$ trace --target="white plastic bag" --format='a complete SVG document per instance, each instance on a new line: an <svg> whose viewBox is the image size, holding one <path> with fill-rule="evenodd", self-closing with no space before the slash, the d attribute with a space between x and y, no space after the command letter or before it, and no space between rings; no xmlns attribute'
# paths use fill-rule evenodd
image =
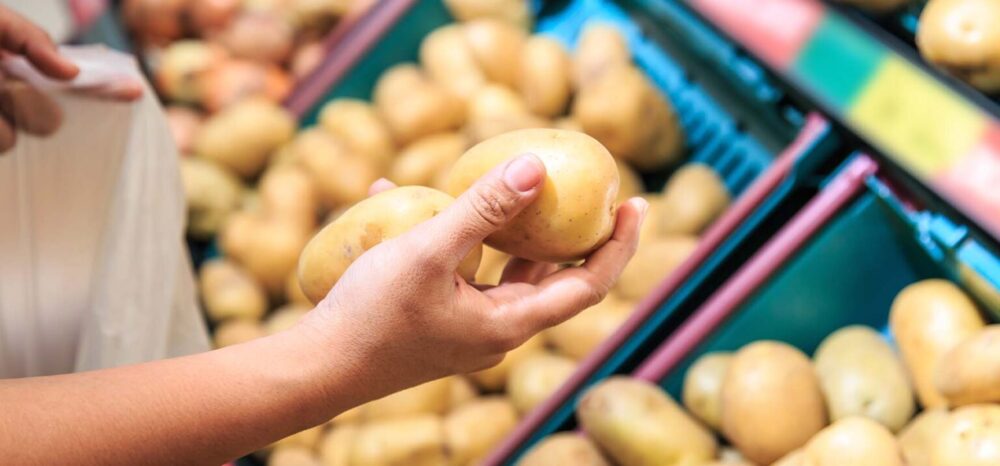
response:
<svg viewBox="0 0 1000 466"><path fill-rule="evenodd" d="M39 139L20 133L15 148L0 158L0 377L34 376L109 367L208 350L207 332L198 310L192 273L183 239L185 208L174 143L154 94L147 84L143 98L135 102L118 102L85 96L70 89L101 82L109 75L141 76L132 58L103 48L88 47L65 50L83 70L73 85L55 84L33 76L29 81L51 91L64 110L63 126L51 137Z"/></svg>

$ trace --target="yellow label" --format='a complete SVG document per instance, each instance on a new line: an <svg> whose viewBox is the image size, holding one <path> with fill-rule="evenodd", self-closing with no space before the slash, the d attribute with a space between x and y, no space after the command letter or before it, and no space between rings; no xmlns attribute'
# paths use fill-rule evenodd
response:
<svg viewBox="0 0 1000 466"><path fill-rule="evenodd" d="M971 150L981 137L987 122L981 112L952 91L904 60L890 55L880 66L848 112L847 118L857 131L868 139L879 149L923 178L945 169Z"/></svg>

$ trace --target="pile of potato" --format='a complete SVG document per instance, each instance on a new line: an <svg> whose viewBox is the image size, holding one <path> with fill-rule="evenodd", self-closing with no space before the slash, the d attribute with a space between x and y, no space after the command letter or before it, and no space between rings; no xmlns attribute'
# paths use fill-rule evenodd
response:
<svg viewBox="0 0 1000 466"><path fill-rule="evenodd" d="M707 353L694 362L685 375L682 397L683 409L655 384L616 376L595 386L584 395L577 408L577 418L585 435L559 433L541 442L520 461L521 466L557 464L691 466L727 465L826 466L980 466L1000 464L1000 325L986 325L975 305L959 288L946 280L930 279L910 285L897 295L890 312L890 330L898 347L898 353L876 330L863 326L849 326L832 333L818 347L811 360L798 349L777 341L757 341L734 352ZM729 445L720 448L720 438Z"/></svg>

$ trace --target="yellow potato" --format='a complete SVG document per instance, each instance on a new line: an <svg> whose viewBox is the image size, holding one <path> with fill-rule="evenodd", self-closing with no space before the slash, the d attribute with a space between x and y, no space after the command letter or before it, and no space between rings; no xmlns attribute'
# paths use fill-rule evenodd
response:
<svg viewBox="0 0 1000 466"><path fill-rule="evenodd" d="M628 300L637 300L645 297L689 257L698 244L698 238L690 236L668 236L670 237L654 238L640 243L637 253L626 266L621 275L615 289L616 296Z"/></svg>
<svg viewBox="0 0 1000 466"><path fill-rule="evenodd" d="M530 449L518 462L516 466L550 466L561 465L584 466L611 466L591 440L584 436L573 433L562 432L554 434L544 439Z"/></svg>
<svg viewBox="0 0 1000 466"><path fill-rule="evenodd" d="M562 117L553 121L552 128L559 129L575 131L580 132L584 132L582 126L571 115L569 116ZM623 179L622 183L624 186L625 182ZM620 165L620 162L616 160Z"/></svg>
<svg viewBox="0 0 1000 466"><path fill-rule="evenodd" d="M199 272L199 289L206 313L213 322L219 322L229 319L241 319L256 320L263 316L267 307L267 297L263 289L250 274L233 262L223 259L214 259L203 264Z"/></svg>
<svg viewBox="0 0 1000 466"><path fill-rule="evenodd" d="M942 429L937 435L937 439L932 448L930 465L935 466L994 466L1000 464L1000 405L992 404L967 405L957 409L950 414Z"/></svg>
<svg viewBox="0 0 1000 466"><path fill-rule="evenodd" d="M388 190L366 199L353 206L333 222L316 234L302 252L299 262L299 279L303 292L312 302L317 303L322 300L351 264L365 252L383 241L400 235L447 208L454 201L450 196L430 188L415 186L407 186ZM482 250L476 247L459 266L458 272L468 280L472 280L478 268Z"/></svg>
<svg viewBox="0 0 1000 466"><path fill-rule="evenodd" d="M290 329L296 324L310 311L309 307L290 304L281 307L272 312L264 321L264 329L267 334L272 335Z"/></svg>
<svg viewBox="0 0 1000 466"><path fill-rule="evenodd" d="M890 314L890 326L922 405L926 408L946 407L947 401L934 385L934 374L940 362L949 351L968 338L976 334L985 325L972 301L955 285L945 280L929 279L907 286L895 297Z"/></svg>
<svg viewBox="0 0 1000 466"><path fill-rule="evenodd" d="M959 406L978 403L1000 403L1000 325L995 324L986 327L956 346L945 354L936 368L935 379L936 388L948 401L948 406Z"/></svg>
<svg viewBox="0 0 1000 466"><path fill-rule="evenodd" d="M506 385L506 392L519 413L526 414L544 401L556 391L572 374L576 368L576 363L571 359L546 352L541 352L529 356L512 367Z"/></svg>
<svg viewBox="0 0 1000 466"><path fill-rule="evenodd" d="M809 441L803 451L803 466L906 466L901 451L892 433L881 424L865 417L854 416L842 419L825 428Z"/></svg>
<svg viewBox="0 0 1000 466"><path fill-rule="evenodd" d="M690 367L685 375L682 394L683 405L696 417L713 429L717 430L721 429L722 389L722 384L733 357L730 352L716 352L705 354L697 359Z"/></svg>
<svg viewBox="0 0 1000 466"><path fill-rule="evenodd" d="M569 54L561 43L549 37L538 35L529 39L523 49L518 87L531 111L537 115L550 118L564 113L572 93L570 72L571 62Z"/></svg>
<svg viewBox="0 0 1000 466"><path fill-rule="evenodd" d="M583 29L577 45L573 63L574 81L578 89L590 85L601 77L607 70L631 63L631 54L627 42L620 32L609 24L595 23L587 26Z"/></svg>
<svg viewBox="0 0 1000 466"><path fill-rule="evenodd" d="M808 358L797 349L784 343L771 341L758 341L742 348L734 356L723 382L722 393L722 430L726 437L748 459L759 464L769 464L803 445L827 424L825 404L818 379Z"/></svg>
<svg viewBox="0 0 1000 466"><path fill-rule="evenodd" d="M517 413L511 402L503 397L493 396L469 402L449 413L444 420L445 444L453 466L471 466L479 463L517 424Z"/></svg>
<svg viewBox="0 0 1000 466"><path fill-rule="evenodd" d="M914 394L902 363L891 348L875 330L864 326L849 326L838 330L827 337L820 345L814 354L814 365L824 393L831 420L836 421L853 416L863 416L880 423L894 432L898 432L909 420L915 411Z"/></svg>
<svg viewBox="0 0 1000 466"><path fill-rule="evenodd" d="M644 220L640 228L639 236L640 244L651 241L663 238L669 238L670 236L660 235L659 228L659 220L662 203L662 195L654 193L644 193L639 196L646 200L649 206Z"/></svg>
<svg viewBox="0 0 1000 466"><path fill-rule="evenodd" d="M294 271L288 275L285 288L285 299L287 303L304 306L312 306L312 304L303 292L299 283L297 271Z"/></svg>
<svg viewBox="0 0 1000 466"><path fill-rule="evenodd" d="M389 173L389 179L399 185L413 185L432 186L438 176L448 171L453 163L462 155L466 148L466 139L462 134L448 132L424 137L412 143L402 150L393 165Z"/></svg>
<svg viewBox="0 0 1000 466"><path fill-rule="evenodd" d="M215 44L199 40L179 40L164 48L158 59L154 74L155 88L171 101L195 104L201 100L200 78L213 66L225 58L227 54L223 48Z"/></svg>
<svg viewBox="0 0 1000 466"><path fill-rule="evenodd" d="M267 466L322 466L315 454L309 449L301 447L282 447L271 453L267 462Z"/></svg>
<svg viewBox="0 0 1000 466"><path fill-rule="evenodd" d="M451 14L460 21L468 21L485 18L503 21L527 31L531 27L532 17L529 0L445 0L444 2Z"/></svg>
<svg viewBox="0 0 1000 466"><path fill-rule="evenodd" d="M620 182L619 192L617 198L618 202L623 202L633 197L642 195L645 191L643 182L639 174L626 163L616 159Z"/></svg>
<svg viewBox="0 0 1000 466"><path fill-rule="evenodd" d="M284 143L292 139L296 128L295 120L285 109L267 100L254 98L241 101L220 111L207 120L195 139L194 150L196 154L230 169L234 173L244 178L253 178L265 166L269 155Z"/></svg>
<svg viewBox="0 0 1000 466"><path fill-rule="evenodd" d="M324 424L303 430L274 442L274 443L268 447L276 450L288 447L294 447L303 448L311 451L315 450L319 442L324 426Z"/></svg>
<svg viewBox="0 0 1000 466"><path fill-rule="evenodd" d="M1000 4L993 0L935 0L923 8L916 36L916 43L921 54L926 60L982 91L992 93L1000 91Z"/></svg>
<svg viewBox="0 0 1000 466"><path fill-rule="evenodd" d="M319 201L316 186L308 173L296 166L279 167L269 168L262 177L258 185L260 207L271 220L290 223L300 226L303 230L312 231L316 226L318 208Z"/></svg>
<svg viewBox="0 0 1000 466"><path fill-rule="evenodd" d="M658 229L660 234L681 234L698 235L722 213L730 203L730 197L724 182L711 167L698 163L690 163L677 170L665 186L658 210Z"/></svg>
<svg viewBox="0 0 1000 466"><path fill-rule="evenodd" d="M613 155L626 161L640 171L657 170L678 160L684 147L684 137L677 117L670 103L641 71L632 66L619 66L606 71L594 82L581 89L574 100L572 114L587 133L602 143Z"/></svg>
<svg viewBox="0 0 1000 466"><path fill-rule="evenodd" d="M925 410L912 420L898 435L897 439L902 452L908 466L931 466L931 451L939 435L944 429L945 424L949 418L948 410L942 408Z"/></svg>
<svg viewBox="0 0 1000 466"><path fill-rule="evenodd" d="M372 161L381 172L386 171L391 163L395 149L391 134L370 103L365 101L356 99L341 98L330 101L322 107L318 120L321 127L342 142L352 152Z"/></svg>
<svg viewBox="0 0 1000 466"><path fill-rule="evenodd" d="M516 86L521 64L521 57L522 49L527 38L525 31L506 22L495 19L480 19L465 23L463 28L466 40L479 66L490 81L507 86L512 88Z"/></svg>
<svg viewBox="0 0 1000 466"><path fill-rule="evenodd" d="M357 425L337 425L326 433L322 439L319 446L319 455L322 462L323 466L351 466L350 460L353 446L356 441L359 428Z"/></svg>
<svg viewBox="0 0 1000 466"><path fill-rule="evenodd" d="M449 176L448 191L456 196L468 189L474 182L494 167L522 154L533 153L546 165L547 175L538 197L502 229L487 238L486 244L516 256L532 260L550 262L569 262L586 257L610 238L615 222L615 202L619 181L614 159L595 139L583 134L570 131L549 129L528 129L506 133L483 142L470 149L455 163Z"/></svg>
<svg viewBox="0 0 1000 466"><path fill-rule="evenodd" d="M259 322L251 320L239 319L230 319L218 325L213 334L213 347L219 348L247 342L262 337L267 335Z"/></svg>
<svg viewBox="0 0 1000 466"><path fill-rule="evenodd" d="M531 111L523 98L511 89L497 84L490 84L481 88L470 98L467 113L469 121L513 119L522 117L531 118Z"/></svg>
<svg viewBox="0 0 1000 466"><path fill-rule="evenodd" d="M620 299L614 296L608 296L598 304L586 309L577 315L562 323L544 331L543 335L550 346L561 354L576 360L581 360L587 356L616 331L631 314L633 307L631 303Z"/></svg>
<svg viewBox="0 0 1000 466"><path fill-rule="evenodd" d="M520 362L534 354L541 353L544 349L544 344L541 336L536 335L528 340L520 346L508 352L503 360L497 365L487 369L468 374L468 377L479 387L483 390L495 392L503 389L506 385L510 371L515 366Z"/></svg>
<svg viewBox="0 0 1000 466"><path fill-rule="evenodd" d="M264 286L270 296L277 298L283 295L288 274L294 271L300 253L308 240L309 232L294 224L271 220L258 214L240 212L231 216L222 231L220 237L221 246L226 255L240 264Z"/></svg>
<svg viewBox="0 0 1000 466"><path fill-rule="evenodd" d="M448 409L453 410L477 398L479 394L477 389L467 377L457 375L446 378L449 382Z"/></svg>
<svg viewBox="0 0 1000 466"><path fill-rule="evenodd" d="M389 128L397 144L404 145L430 134L457 129L464 121L464 110L462 101L426 77L413 64L401 64L388 69L376 83L373 92L373 100L378 113Z"/></svg>
<svg viewBox="0 0 1000 466"><path fill-rule="evenodd" d="M486 84L486 76L480 68L472 49L466 39L462 26L458 24L451 24L436 29L426 36L421 43L419 51L420 63L427 74L444 89L463 100L468 100L480 88Z"/></svg>
<svg viewBox="0 0 1000 466"><path fill-rule="evenodd" d="M475 279L476 283L491 285L498 285L502 277L502 273L511 257L509 254L499 251L488 246L484 246L481 265L476 275Z"/></svg>
<svg viewBox="0 0 1000 466"><path fill-rule="evenodd" d="M213 162L196 157L181 157L180 162L180 169L187 207L187 233L196 238L206 239L216 234L229 216L240 206L245 189L240 180L227 170Z"/></svg>
<svg viewBox="0 0 1000 466"><path fill-rule="evenodd" d="M442 378L400 391L377 400L372 401L364 405L361 416L366 421L408 417L423 414L432 414L443 415L449 407L451 382L447 379Z"/></svg>
<svg viewBox="0 0 1000 466"><path fill-rule="evenodd" d="M443 422L439 417L431 415L422 415L412 417L377 421L363 425L359 429L351 453L351 465L362 466L439 466L447 464Z"/></svg>
<svg viewBox="0 0 1000 466"><path fill-rule="evenodd" d="M322 204L328 209L353 204L365 198L370 185L380 177L380 171L372 160L351 153L337 140L322 130L312 129L300 133L296 138L292 149L298 162L311 177L317 189Z"/></svg>
<svg viewBox="0 0 1000 466"><path fill-rule="evenodd" d="M777 461L771 464L771 466L805 466L804 459L804 453L802 449L796 449L781 458Z"/></svg>
<svg viewBox="0 0 1000 466"><path fill-rule="evenodd" d="M577 407L577 418L583 430L619 466L680 466L695 465L710 461L715 455L717 446L714 436L700 424L686 413L659 387L646 382L619 376L615 376L600 382L584 394Z"/></svg>

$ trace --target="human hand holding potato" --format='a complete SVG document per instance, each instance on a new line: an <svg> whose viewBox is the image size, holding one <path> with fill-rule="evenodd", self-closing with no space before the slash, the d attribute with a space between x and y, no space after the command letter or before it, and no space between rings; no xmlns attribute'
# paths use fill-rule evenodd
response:
<svg viewBox="0 0 1000 466"><path fill-rule="evenodd" d="M557 270L557 266L514 258L507 267L500 285L493 287L468 283L456 272L462 260L488 236L505 226L540 194L546 168L537 157L526 154L494 168L442 212L405 233L375 245L351 264L324 300L302 322L301 330L323 340L333 352L353 351L352 361L378 361L370 367L359 362L354 369L367 375L366 397L375 397L452 373L472 372L500 363L504 354L543 329L563 321L604 298L636 248L639 226L648 206L642 199L630 199L618 209L615 229L609 241L587 257L582 266ZM380 181L375 190L392 186Z"/></svg>

